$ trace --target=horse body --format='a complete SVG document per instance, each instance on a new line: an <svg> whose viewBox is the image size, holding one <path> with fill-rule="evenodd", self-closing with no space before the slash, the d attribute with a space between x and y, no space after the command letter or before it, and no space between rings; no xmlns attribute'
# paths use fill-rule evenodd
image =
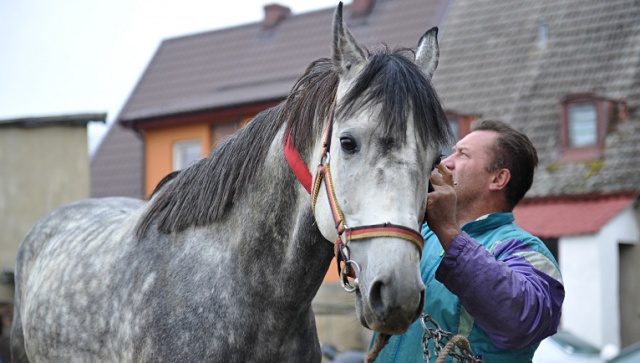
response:
<svg viewBox="0 0 640 363"><path fill-rule="evenodd" d="M312 199L293 174L282 150L286 140L290 138L312 175L326 143L320 136L328 129L332 178L318 183L332 183L347 225L354 226L382 223L416 229L425 208L428 176L441 146L449 142L450 130L429 79L437 61L437 43L433 51L434 34L425 35L418 46L416 65L402 55L382 53L367 58L343 23L340 4L334 23L334 58L318 60L308 68L284 103L264 112L198 163L162 181L148 203L124 198L79 201L54 211L35 225L21 244L16 263L16 294L11 353L15 362L66 361L160 362L211 361L240 362L319 362L321 357L311 304L333 256L333 242L341 233L335 226L329 192L322 188ZM405 331L421 312L425 290L419 275L420 250L414 244L388 234L344 244L350 246L350 264L357 264L356 311L364 327L391 334Z"/></svg>
<svg viewBox="0 0 640 363"><path fill-rule="evenodd" d="M121 198L81 201L54 211L34 228L24 242L18 260L20 293L16 295L17 314L30 318L21 322L25 346L31 361L112 361L116 362L199 361L207 360L241 362L315 361L320 354L311 303L332 257L332 247L313 229L290 229L294 225L309 226L313 224L311 213L291 214L296 196L287 191L295 181L289 175L286 182L270 173L254 181L277 194L292 196L278 203L260 193L245 193L243 202L267 213L230 213L225 222L186 230L176 235L170 235L151 230L146 239L138 239L135 234L136 223L146 207L140 202ZM210 244L211 236L224 236L219 243ZM79 234L77 223L91 225ZM304 241L300 244L289 243L293 239Z"/></svg>

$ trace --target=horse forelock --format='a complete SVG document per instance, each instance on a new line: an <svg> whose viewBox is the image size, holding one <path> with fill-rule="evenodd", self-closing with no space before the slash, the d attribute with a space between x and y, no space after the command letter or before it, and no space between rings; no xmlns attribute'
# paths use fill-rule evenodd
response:
<svg viewBox="0 0 640 363"><path fill-rule="evenodd" d="M340 117L349 117L362 108L371 107L376 104L381 105L381 113L378 119L379 125L385 132L385 137L392 138L400 142L405 142L408 117L412 116L416 132L421 142L434 148L443 148L450 144L453 136L443 108L435 90L431 82L412 60L407 57L413 53L407 49L401 49L391 52L388 47L373 53L369 56L369 61L341 102L337 112Z"/></svg>

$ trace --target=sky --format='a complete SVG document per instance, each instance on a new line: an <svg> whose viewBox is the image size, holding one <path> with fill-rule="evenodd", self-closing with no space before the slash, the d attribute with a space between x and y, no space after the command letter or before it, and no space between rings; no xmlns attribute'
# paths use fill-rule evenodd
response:
<svg viewBox="0 0 640 363"><path fill-rule="evenodd" d="M260 21L263 17L263 5L275 2L290 7L294 14L336 6L339 0L79 0L0 0L0 120L34 116L49 116L82 113L107 113L107 124L113 122L163 39ZM89 152L94 151L106 129L106 125L99 123L89 123Z"/></svg>

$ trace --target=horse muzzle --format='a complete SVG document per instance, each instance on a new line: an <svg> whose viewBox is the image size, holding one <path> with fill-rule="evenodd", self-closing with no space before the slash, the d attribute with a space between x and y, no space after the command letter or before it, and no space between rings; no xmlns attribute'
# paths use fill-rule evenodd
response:
<svg viewBox="0 0 640 363"><path fill-rule="evenodd" d="M397 335L405 333L410 325L418 319L423 309L425 293L423 284L422 289L413 289L414 293L407 298L402 298L398 297L393 286L389 286L381 281L375 281L372 285L368 292L368 298L363 298L362 291L358 291L356 295L356 309L362 325L374 331L391 335Z"/></svg>
<svg viewBox="0 0 640 363"><path fill-rule="evenodd" d="M362 325L372 330L387 334L395 335L404 333L414 321L418 319L423 309L425 298L425 287L421 278L418 266L419 256L415 248L405 241L391 240L386 241L374 240L363 245L376 245L376 251L369 250L369 246L353 246L354 260L359 260L361 271L358 277L358 288L356 292L356 310ZM371 253L365 258L359 258L361 249Z"/></svg>

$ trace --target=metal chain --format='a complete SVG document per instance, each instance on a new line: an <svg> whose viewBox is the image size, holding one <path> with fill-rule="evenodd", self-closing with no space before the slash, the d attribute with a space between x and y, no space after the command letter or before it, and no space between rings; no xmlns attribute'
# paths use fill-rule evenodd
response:
<svg viewBox="0 0 640 363"><path fill-rule="evenodd" d="M431 361L431 352L428 347L431 340L434 342L434 352L438 362L444 362L445 357L450 356L453 358L452 362L456 362L483 363L481 359L474 357L467 339L461 336L457 336L440 328L438 323L426 313L422 313L420 320L424 332L422 337L423 359L426 363ZM426 326L429 323L435 327Z"/></svg>

